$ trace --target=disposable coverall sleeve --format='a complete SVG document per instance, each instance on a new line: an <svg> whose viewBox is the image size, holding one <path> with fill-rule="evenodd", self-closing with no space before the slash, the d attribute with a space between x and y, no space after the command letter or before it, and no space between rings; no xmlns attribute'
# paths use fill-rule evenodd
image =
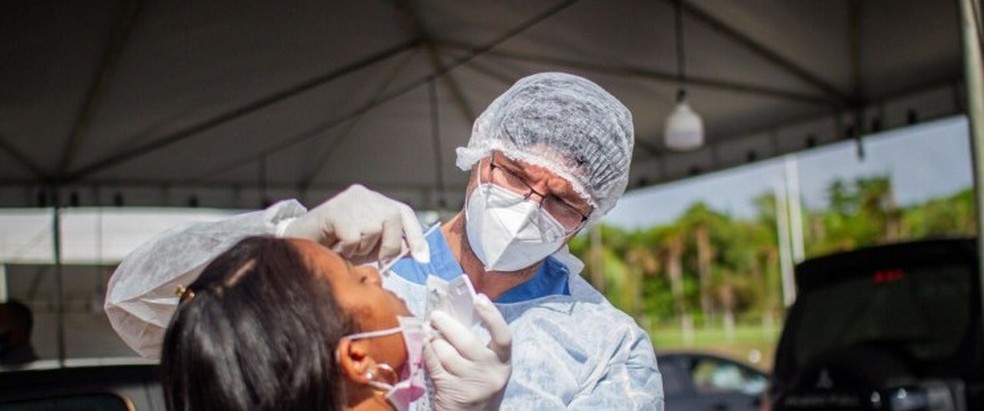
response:
<svg viewBox="0 0 984 411"><path fill-rule="evenodd" d="M664 411L664 406L662 378L657 366L657 362L650 338L643 330L633 324L626 332L613 334L607 343L613 352L606 364L601 364L595 371L596 375L589 379L593 383L580 391L568 405L568 410L598 410L603 409Z"/></svg>
<svg viewBox="0 0 984 411"><path fill-rule="evenodd" d="M104 308L114 329L131 348L145 358L158 358L165 330L178 302L175 292L177 285L187 285L195 280L207 263L245 237L254 235L275 234L279 225L306 212L305 208L294 199L277 203L264 210L242 214L214 222L195 224L169 230L142 245L125 257L109 280Z"/></svg>

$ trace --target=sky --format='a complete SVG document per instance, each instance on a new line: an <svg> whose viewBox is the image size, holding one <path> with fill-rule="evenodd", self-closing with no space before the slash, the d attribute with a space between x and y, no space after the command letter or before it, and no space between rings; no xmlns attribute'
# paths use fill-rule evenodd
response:
<svg viewBox="0 0 984 411"><path fill-rule="evenodd" d="M905 206L922 202L928 199L952 194L972 184L972 171L967 118L960 116L867 136L863 139L864 159L858 159L856 142L848 141L824 146L787 157L796 165L803 208L818 208L826 206L826 187L835 179L852 180L860 176L889 175L899 204ZM763 193L772 193L776 184L782 184L787 156L661 185L627 192L612 211L602 219L603 223L631 230L671 223L693 204L701 200L713 209L738 218L753 217L755 212L753 199Z"/></svg>

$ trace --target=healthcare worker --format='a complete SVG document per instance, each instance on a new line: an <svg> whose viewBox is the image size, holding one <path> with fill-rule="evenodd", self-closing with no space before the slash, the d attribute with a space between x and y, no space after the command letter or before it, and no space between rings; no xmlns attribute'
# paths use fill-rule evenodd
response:
<svg viewBox="0 0 984 411"><path fill-rule="evenodd" d="M387 261L406 247L414 258L397 261L383 285L401 296L415 315L426 316L427 276L432 275L448 280L467 274L476 290L492 299L512 330L511 369L509 355L492 355L509 341L485 341L465 332L434 339L424 350L426 367L434 388L429 398L436 409L487 409L499 406L503 409L634 409L663 410L662 382L650 338L630 317L614 307L579 275L584 265L567 252L566 244L574 234L612 209L626 188L634 140L631 114L617 99L589 80L564 73L541 73L521 79L497 99L476 119L469 144L457 149L457 166L470 173L464 209L426 238L408 206L356 185L307 212L297 201L284 201L261 211L165 233L136 250L123 261L110 281L105 308L115 329L132 348L145 355L159 351L161 332L173 310L173 286L192 281L205 263L243 237L263 233L314 239L353 259ZM437 312L430 319L441 324L455 321ZM168 281L141 281L142 272Z"/></svg>

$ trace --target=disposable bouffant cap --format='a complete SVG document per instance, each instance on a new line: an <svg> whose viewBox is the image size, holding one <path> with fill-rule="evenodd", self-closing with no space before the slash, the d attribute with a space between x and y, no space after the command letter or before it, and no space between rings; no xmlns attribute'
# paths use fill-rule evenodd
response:
<svg viewBox="0 0 984 411"><path fill-rule="evenodd" d="M569 181L577 192L595 209L590 220L597 220L613 207L626 188L634 140L634 131L631 115L627 108L613 96L589 80L565 73L540 73L523 78L491 103L475 122L468 145L457 149L457 167L467 171L496 149L511 159L543 167Z"/></svg>

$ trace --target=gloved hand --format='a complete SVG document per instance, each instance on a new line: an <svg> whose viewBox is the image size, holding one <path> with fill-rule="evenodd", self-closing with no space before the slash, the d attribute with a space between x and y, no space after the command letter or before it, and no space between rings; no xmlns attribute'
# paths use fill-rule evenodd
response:
<svg viewBox="0 0 984 411"><path fill-rule="evenodd" d="M413 259L425 264L429 262L429 248L413 210L407 205L370 190L357 184L352 186L287 224L282 233L285 237L307 238L321 243L357 263L373 261L385 262L398 256L404 246L409 247Z"/></svg>
<svg viewBox="0 0 984 411"><path fill-rule="evenodd" d="M488 346L483 345L468 329L446 313L439 311L431 312L431 323L441 334L425 343L424 354L425 366L435 388L433 404L435 410L498 410L503 393L511 374L511 352L512 336L507 324L499 311L483 293L475 299L475 310L485 324L491 336Z"/></svg>

